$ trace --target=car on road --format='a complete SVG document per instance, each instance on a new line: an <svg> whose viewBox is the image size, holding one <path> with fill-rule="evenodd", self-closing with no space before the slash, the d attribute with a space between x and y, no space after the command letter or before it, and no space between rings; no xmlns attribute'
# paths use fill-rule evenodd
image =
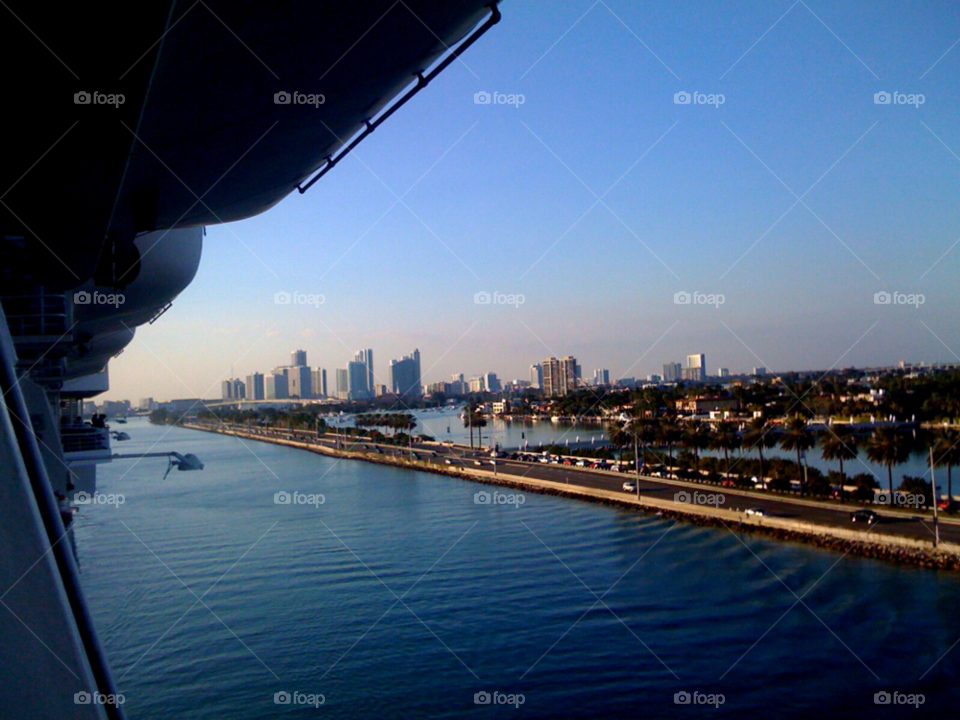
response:
<svg viewBox="0 0 960 720"><path fill-rule="evenodd" d="M482 466L482 462L478 460L474 460L474 465L477 466Z"/></svg>
<svg viewBox="0 0 960 720"><path fill-rule="evenodd" d="M873 510L862 509L852 512L850 515L851 522L864 522L868 524L873 524L877 522L880 517Z"/></svg>
<svg viewBox="0 0 960 720"><path fill-rule="evenodd" d="M636 483L627 481L629 482L623 482L622 487L623 491L630 492L636 492L637 488Z"/></svg>
<svg viewBox="0 0 960 720"><path fill-rule="evenodd" d="M750 508L745 511L745 515L750 516L760 517L764 517L769 516L769 512L762 508Z"/></svg>

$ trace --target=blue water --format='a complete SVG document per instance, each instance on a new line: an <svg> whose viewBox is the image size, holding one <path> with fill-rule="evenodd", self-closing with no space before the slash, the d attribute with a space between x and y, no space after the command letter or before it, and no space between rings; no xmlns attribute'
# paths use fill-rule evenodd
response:
<svg viewBox="0 0 960 720"><path fill-rule="evenodd" d="M130 718L267 718L314 715L334 718L585 717L680 717L709 711L711 716L876 717L923 714L956 705L960 649L949 650L960 637L960 577L885 563L558 498L527 494L522 505L475 505L474 493L496 489L445 477L317 456L310 453L131 420L124 453L170 450L195 453L207 464L204 472L173 473L164 481L165 460L119 461L100 468L98 491L125 494L123 506L86 506L76 517L76 543L84 586ZM925 694L921 710L874 706L874 693L882 690ZM675 705L675 692L722 693L721 709ZM323 694L320 709L274 704L275 692ZM523 694L523 706L475 705L475 692ZM275 505L277 491L324 494L323 505Z"/></svg>

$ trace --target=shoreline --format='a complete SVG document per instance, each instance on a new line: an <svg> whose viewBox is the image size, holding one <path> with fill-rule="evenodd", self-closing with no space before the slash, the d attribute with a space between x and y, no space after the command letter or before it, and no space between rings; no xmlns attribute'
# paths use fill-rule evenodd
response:
<svg viewBox="0 0 960 720"><path fill-rule="evenodd" d="M960 571L960 547L942 542L938 548L932 548L932 543L894 535L869 535L870 530L859 531L771 517L749 517L739 511L703 506L696 506L660 499L623 494L605 490L530 478L519 481L485 470L439 466L427 462L350 450L337 450L303 442L183 423L183 428L295 448L329 457L363 461L369 463L422 471L469 481L547 495L560 496L669 518L701 526L722 528L747 532L786 542L794 542L834 551L895 563L948 571Z"/></svg>

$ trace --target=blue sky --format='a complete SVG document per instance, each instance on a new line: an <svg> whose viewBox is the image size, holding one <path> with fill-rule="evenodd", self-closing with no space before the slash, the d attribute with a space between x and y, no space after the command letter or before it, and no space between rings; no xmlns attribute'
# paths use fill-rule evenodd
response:
<svg viewBox="0 0 960 720"><path fill-rule="evenodd" d="M953 3L710 2L632 4L619 0L543 3L505 1L502 22L305 195L294 194L260 217L208 229L199 275L160 322L145 328L111 368L111 398L218 396L220 379L284 364L293 348L305 348L312 366L341 367L360 347L373 347L378 380L388 384L388 361L420 347L426 382L493 371L503 378L526 378L528 365L550 355L576 355L588 376L594 367L609 367L612 377L648 375L689 353L704 352L711 372L721 365L737 373L761 364L777 370L892 364L899 360L957 361L960 246L960 136L960 13ZM277 291L323 294L321 307L274 304ZM924 294L920 307L874 304L878 291ZM520 307L474 304L478 291L523 294ZM674 304L679 291L723 294L720 307ZM521 106L475 104L478 91L524 95ZM923 94L923 105L874 104L875 92ZM674 103L681 91L724 95L720 106Z"/></svg>

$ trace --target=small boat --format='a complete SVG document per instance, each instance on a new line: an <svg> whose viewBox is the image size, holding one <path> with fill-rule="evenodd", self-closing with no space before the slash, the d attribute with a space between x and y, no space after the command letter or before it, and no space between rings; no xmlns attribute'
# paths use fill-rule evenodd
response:
<svg viewBox="0 0 960 720"><path fill-rule="evenodd" d="M128 423L126 417L119 417L115 419L115 423L116 422L120 424L124 424Z"/></svg>

